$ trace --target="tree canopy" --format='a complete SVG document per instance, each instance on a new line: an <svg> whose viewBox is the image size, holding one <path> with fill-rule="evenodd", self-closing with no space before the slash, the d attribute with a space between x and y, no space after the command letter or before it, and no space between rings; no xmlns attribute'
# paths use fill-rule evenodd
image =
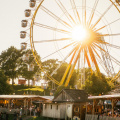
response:
<svg viewBox="0 0 120 120"><path fill-rule="evenodd" d="M15 47L11 46L11 47L1 53L0 58L1 69L3 70L5 75L10 79L11 77L12 81L12 84L14 84L14 79L18 77L19 73L19 70L18 69L20 65L19 63L20 61L19 60L22 55L20 50L16 49Z"/></svg>
<svg viewBox="0 0 120 120"><path fill-rule="evenodd" d="M9 94L13 92L13 90L9 84L7 82L7 78L4 74L4 72L0 70L0 94Z"/></svg>
<svg viewBox="0 0 120 120"><path fill-rule="evenodd" d="M58 59L54 60L56 59L49 59L51 60L44 61L42 64L45 71L49 74L53 73L54 71L54 74L52 76L53 78L59 82L60 82L63 76L68 65L68 63L67 62L63 62L62 64L62 62L57 60ZM71 78L70 82L69 83L69 87L70 85L73 89L76 82L77 78L77 73L75 69L74 71ZM61 64L61 66L58 65Z"/></svg>
<svg viewBox="0 0 120 120"><path fill-rule="evenodd" d="M38 67L36 62L35 61L31 50L30 49L25 51L24 52L24 53L22 57L23 57L21 64L19 68L20 74L21 76L28 80L28 87L29 85L29 80L34 80L35 74L40 74L40 70L39 67Z"/></svg>
<svg viewBox="0 0 120 120"><path fill-rule="evenodd" d="M11 47L1 53L0 58L0 63L2 72L1 75L4 78L0 81L3 82L3 79L8 79L6 78L12 79L12 84L14 84L14 79L20 76L21 76L28 80L28 86L29 84L29 80L34 80L36 74L40 76L41 75L41 71L35 61L31 50L19 50L12 46ZM86 82L84 88L89 94L95 95L104 94L111 90L111 88L108 82L109 80L103 74L99 75L94 72L91 75L90 69L86 68L85 69L85 80ZM53 78L59 82L60 82L63 76L68 65L68 64L69 63L60 61L57 59L51 59L41 62L40 56L38 56L39 59L43 67L43 69L46 73L50 74ZM70 88L75 88L76 83L77 85L78 90L81 86L81 81L79 80L83 77L81 74L82 69L80 70L75 69L71 77L71 79L68 86ZM59 88L60 90L62 89L68 75L66 75L66 77L63 83ZM52 85L50 81L49 87L51 90L52 86ZM46 77L46 80L49 80L46 75L43 77ZM7 78L4 77L6 76ZM60 63L60 67L59 65ZM57 85L56 87L58 87ZM52 74L53 73L55 74Z"/></svg>
<svg viewBox="0 0 120 120"><path fill-rule="evenodd" d="M93 74L89 76L90 77L86 79L85 87L84 87L87 92L92 95L94 95L105 94L111 90L110 84L109 86L107 79L108 80L105 76L106 75L100 74L102 75L99 75L95 73L93 73Z"/></svg>

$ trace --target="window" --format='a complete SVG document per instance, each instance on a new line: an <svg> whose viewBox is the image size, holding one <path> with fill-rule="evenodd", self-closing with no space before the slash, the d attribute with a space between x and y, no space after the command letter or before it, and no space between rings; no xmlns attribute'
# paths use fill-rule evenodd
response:
<svg viewBox="0 0 120 120"><path fill-rule="evenodd" d="M79 107L75 107L74 110L74 112L79 112Z"/></svg>
<svg viewBox="0 0 120 120"><path fill-rule="evenodd" d="M47 108L47 104L45 104L45 110Z"/></svg>

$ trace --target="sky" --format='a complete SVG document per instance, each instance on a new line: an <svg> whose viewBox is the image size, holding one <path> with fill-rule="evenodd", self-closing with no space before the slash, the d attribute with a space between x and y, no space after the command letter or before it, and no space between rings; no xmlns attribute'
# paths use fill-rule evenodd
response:
<svg viewBox="0 0 120 120"><path fill-rule="evenodd" d="M24 10L28 8L29 8L29 0L0 0L0 43L1 41L0 46L0 53L4 50L8 49L8 47L13 46L14 46L19 49L20 49L20 44L22 40L20 38L20 31L22 30L21 25L21 20L25 18L24 15Z"/></svg>

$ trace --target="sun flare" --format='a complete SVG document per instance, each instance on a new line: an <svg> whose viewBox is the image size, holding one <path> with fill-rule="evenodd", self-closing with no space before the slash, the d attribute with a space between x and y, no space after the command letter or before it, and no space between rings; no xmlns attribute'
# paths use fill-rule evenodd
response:
<svg viewBox="0 0 120 120"><path fill-rule="evenodd" d="M76 41L81 41L86 39L87 38L87 34L88 34L87 30L84 26L80 25L79 26L75 26L72 31L72 39Z"/></svg>

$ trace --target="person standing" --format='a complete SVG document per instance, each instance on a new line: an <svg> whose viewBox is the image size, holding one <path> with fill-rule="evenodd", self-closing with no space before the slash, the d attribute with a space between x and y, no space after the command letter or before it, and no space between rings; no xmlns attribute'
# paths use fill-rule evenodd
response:
<svg viewBox="0 0 120 120"><path fill-rule="evenodd" d="M22 116L22 108L20 108L20 116Z"/></svg>

